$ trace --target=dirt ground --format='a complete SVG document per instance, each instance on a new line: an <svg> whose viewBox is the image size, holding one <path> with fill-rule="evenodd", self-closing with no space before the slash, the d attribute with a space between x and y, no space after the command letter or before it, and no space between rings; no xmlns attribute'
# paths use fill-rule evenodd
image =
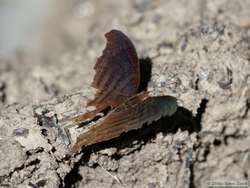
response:
<svg viewBox="0 0 250 188"><path fill-rule="evenodd" d="M223 186L250 187L250 27L250 0L244 0L137 0L117 1L77 0L70 8L71 13L60 21L60 26L45 34L39 53L27 50L20 50L10 57L0 57L0 187L46 187L50 188L61 187L90 188L88 187L117 188L124 187L143 188L190 187L190 188ZM165 117L139 130L129 132L109 141L85 148L78 155L69 155L66 136L57 121L69 116L86 111L86 102L95 94L90 85L94 75L93 67L105 44L104 34L112 29L120 29L131 38L137 50L143 72L149 79L147 89L154 95L171 95L178 99L178 111L171 117ZM79 131L72 127L70 131Z"/></svg>

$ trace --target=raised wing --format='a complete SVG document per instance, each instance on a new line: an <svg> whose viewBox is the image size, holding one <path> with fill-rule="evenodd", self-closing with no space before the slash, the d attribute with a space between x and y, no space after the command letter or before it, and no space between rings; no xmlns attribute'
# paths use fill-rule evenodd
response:
<svg viewBox="0 0 250 188"><path fill-rule="evenodd" d="M127 132L134 129L138 129L142 127L144 123L150 124L150 123L159 119L164 116L170 116L176 112L177 108L177 103L175 98L170 96L166 96L150 97L147 92L143 92L136 95L125 102L116 108L105 118L103 122L92 127L86 132L79 136L76 143L73 147L73 151L79 151L83 145L84 146L91 145L99 142L106 141L119 136L124 132Z"/></svg>
<svg viewBox="0 0 250 188"><path fill-rule="evenodd" d="M132 43L128 37L120 31L116 30L112 30L105 34L107 41L106 47L103 52L102 56L98 58L97 62L94 68L96 72L92 86L98 90L94 100L89 102L87 105L96 106L96 108L100 108L104 106L110 106L114 107L120 104L126 100L130 97L136 94L139 86L140 78L139 63L136 51Z"/></svg>
<svg viewBox="0 0 250 188"><path fill-rule="evenodd" d="M139 86L140 80L140 76L139 63L136 51L134 46L130 39L124 34L120 31L116 30L112 30L104 35L108 41L101 57L99 57L94 68L96 72L92 85L93 87L97 89L97 92L94 99L88 103L88 106L95 106L96 110L87 113L71 119L70 123L71 125L78 124L87 120L95 117L97 113L101 111L110 106L113 108L117 106L126 100L130 97L136 94Z"/></svg>

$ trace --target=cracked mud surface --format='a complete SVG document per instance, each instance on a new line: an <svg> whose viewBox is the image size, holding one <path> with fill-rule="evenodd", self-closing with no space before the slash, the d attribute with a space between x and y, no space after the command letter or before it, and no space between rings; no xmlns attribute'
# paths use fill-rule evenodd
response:
<svg viewBox="0 0 250 188"><path fill-rule="evenodd" d="M81 2L81 6L94 10L82 18L74 17L69 22L70 27L78 32L78 42L73 42L73 48L66 46L64 39L60 44L64 50L53 52L53 48L42 58L27 54L11 58L10 60L1 60L0 69L0 187L139 187L206 187L209 180L249 180L250 170L250 31L246 24L250 22L250 4L248 0L236 1L202 1L198 0L184 1L146 1L140 0L119 2L110 0L106 2L88 1ZM87 100L93 97L94 91L90 86L94 73L93 68L96 58L100 55L105 43L103 34L113 28L121 29L133 40L142 63L151 62L152 68L148 89L152 95L171 95L177 98L179 106L174 116L164 118L139 130L129 132L118 138L83 149L81 153L74 156L70 154L57 120L79 113L84 113ZM148 75L148 70L143 71Z"/></svg>

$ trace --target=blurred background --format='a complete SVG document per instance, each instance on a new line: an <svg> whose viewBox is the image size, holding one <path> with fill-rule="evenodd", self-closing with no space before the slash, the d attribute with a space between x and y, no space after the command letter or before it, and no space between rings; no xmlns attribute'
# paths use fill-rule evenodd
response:
<svg viewBox="0 0 250 188"><path fill-rule="evenodd" d="M237 27L249 27L250 10L249 12L250 0L233 0L229 1L223 0L182 0L178 1L172 0L126 0L122 1L110 0L101 1L99 0L74 0L70 1L62 0L0 0L0 7L0 104L8 104L16 102L23 103L37 103L55 96L82 90L90 85L94 72L92 68L98 56L100 56L105 44L104 34L112 29L119 29L126 33L134 42L140 57L151 57L155 56L155 50L159 44L166 45L175 43L180 35L186 30L192 26L201 26L205 23L215 23L221 21L226 24L234 25Z"/></svg>
<svg viewBox="0 0 250 188"><path fill-rule="evenodd" d="M115 1L99 1L77 0L70 1L62 0L29 0L25 1L15 0L2 0L0 3L0 90L1 104L8 104L17 102L22 103L36 103L61 94L70 93L81 90L90 85L94 72L92 68L98 56L100 56L105 43L104 34L113 28L120 29L126 32L126 28L123 23L118 20L121 15L128 17L130 1L119 2Z"/></svg>

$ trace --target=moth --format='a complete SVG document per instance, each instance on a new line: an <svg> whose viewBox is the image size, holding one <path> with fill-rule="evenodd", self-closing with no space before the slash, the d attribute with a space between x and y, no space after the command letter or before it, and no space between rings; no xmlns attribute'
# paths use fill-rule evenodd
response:
<svg viewBox="0 0 250 188"><path fill-rule="evenodd" d="M107 43L102 55L98 58L94 68L96 72L93 80L92 85L97 91L94 99L88 102L87 106L94 106L95 110L86 113L70 119L69 118L68 125L73 126L94 118L97 114L110 107L111 109L104 119L104 120L89 128L87 132L83 133L78 137L76 142L73 146L73 152L79 151L82 147L109 140L118 137L123 133L132 130L141 128L145 124L150 124L151 122L159 120L162 116L171 116L177 111L177 103L175 98L170 96L161 96L151 97L147 91L145 91L138 93L138 90L140 82L140 66L136 50L132 42L125 34L118 30L112 30L104 35L106 37Z"/></svg>

